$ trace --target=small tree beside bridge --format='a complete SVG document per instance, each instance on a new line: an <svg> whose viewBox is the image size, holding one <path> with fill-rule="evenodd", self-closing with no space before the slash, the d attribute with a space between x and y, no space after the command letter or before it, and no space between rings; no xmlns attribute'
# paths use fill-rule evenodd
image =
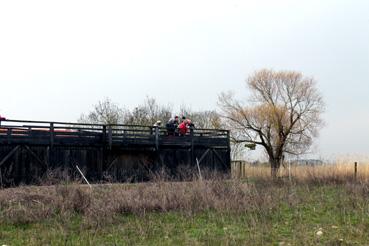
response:
<svg viewBox="0 0 369 246"><path fill-rule="evenodd" d="M269 159L272 177L276 177L278 170L282 163L285 155L299 155L307 152L323 123L321 116L324 111L324 103L321 95L316 86L314 78L304 77L302 73L293 71L276 71L265 69L256 72L247 79L247 84L250 91L251 95L248 101L244 102L235 98L231 92L221 94L219 98L219 105L228 128L232 130L232 141L235 143L243 143L249 146L256 145L262 146Z"/></svg>

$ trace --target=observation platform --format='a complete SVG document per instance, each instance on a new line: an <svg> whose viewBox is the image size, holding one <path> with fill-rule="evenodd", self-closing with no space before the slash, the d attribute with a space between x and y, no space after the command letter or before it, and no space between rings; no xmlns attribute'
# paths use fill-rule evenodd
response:
<svg viewBox="0 0 369 246"><path fill-rule="evenodd" d="M4 184L32 183L35 178L39 178L49 170L58 169L67 169L72 170L77 163L85 172L88 177L94 180L101 180L104 175L111 175L115 181L123 181L127 179L127 175L137 175L132 173L142 173L135 180L139 181L147 179L143 172L151 172L161 167L166 167L173 170L182 165L195 167L197 161L202 166L207 168L226 171L230 170L230 138L228 130L190 128L185 136L169 135L166 128L138 125L114 125L92 124L57 122L18 120L1 120L0 125L0 185Z"/></svg>

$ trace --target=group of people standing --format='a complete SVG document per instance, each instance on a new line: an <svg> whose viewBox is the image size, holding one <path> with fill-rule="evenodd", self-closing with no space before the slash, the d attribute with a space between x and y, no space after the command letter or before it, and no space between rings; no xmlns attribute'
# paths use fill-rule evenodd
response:
<svg viewBox="0 0 369 246"><path fill-rule="evenodd" d="M180 123L179 118L180 117L176 116L175 117L170 119L166 124L167 133L168 135L177 136L185 136L190 128L194 126L190 119L187 119L184 115L182 118Z"/></svg>
<svg viewBox="0 0 369 246"><path fill-rule="evenodd" d="M192 120L188 119L184 116L180 119L182 120L180 121L178 116L176 116L168 120L165 126L167 131L167 135L170 136L185 136L188 132L191 127L194 127L194 124L190 121ZM154 127L161 127L161 121L157 121L154 125Z"/></svg>

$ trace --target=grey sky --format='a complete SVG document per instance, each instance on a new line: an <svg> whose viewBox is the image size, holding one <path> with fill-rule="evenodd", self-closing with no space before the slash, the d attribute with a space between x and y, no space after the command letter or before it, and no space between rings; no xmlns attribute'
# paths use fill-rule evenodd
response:
<svg viewBox="0 0 369 246"><path fill-rule="evenodd" d="M156 98L162 104L172 104L175 108L182 104L190 105L194 109L215 109L219 92L233 89L241 97L246 95L245 79L255 69L266 68L296 70L315 78L327 104L326 125L317 144L316 154L331 158L334 154L354 154L369 155L369 112L367 108L369 100L369 1L364 0L342 1L337 0L291 1L206 0L106 1L0 1L0 113L10 118L41 120L75 121L82 112L89 111L96 102L107 97L123 106L130 108L142 102L146 95Z"/></svg>

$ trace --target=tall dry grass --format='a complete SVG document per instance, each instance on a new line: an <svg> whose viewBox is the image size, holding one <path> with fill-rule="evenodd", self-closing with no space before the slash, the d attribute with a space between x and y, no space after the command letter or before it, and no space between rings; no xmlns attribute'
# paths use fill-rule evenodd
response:
<svg viewBox="0 0 369 246"><path fill-rule="evenodd" d="M1 223L21 224L38 222L52 218L57 218L63 221L69 221L71 217L78 215L82 217L87 226L99 226L113 221L118 215L133 214L141 216L153 212L179 212L184 214L191 215L201 212L208 211L237 214L246 213L256 215L255 220L267 219L270 212L278 209L281 205L286 203L292 206L299 203L304 204L304 196L299 195L293 190L296 185L310 193L312 185L321 184L314 175L326 175L323 171L325 167L309 170L309 166L294 173L299 176L302 183L298 185L298 180L292 183L287 180L270 180L268 168L259 169L252 167L254 177L261 177L257 181L250 182L240 179L218 179L214 177L209 180L196 180L188 182L170 182L159 179L150 183L128 184L103 184L93 185L92 189L86 185L76 184L69 184L50 186L25 186L0 190L0 219ZM345 180L344 188L357 192L357 199L366 200L369 196L369 183L349 182L353 179ZM324 182L333 185L341 184L341 180L328 179ZM312 171L314 174L305 174L302 170ZM343 171L337 168L337 173L342 176ZM304 179L312 178L307 184Z"/></svg>
<svg viewBox="0 0 369 246"><path fill-rule="evenodd" d="M144 215L150 212L169 212L173 211L191 215L198 212L210 210L225 213L229 212L240 213L273 209L278 204L272 201L283 200L289 196L281 192L275 187L271 186L266 190L257 189L253 184L249 184L235 180L228 180L214 179L214 180L183 182L160 182L133 184L106 184L94 185L92 189L87 186L78 184L51 186L27 186L0 190L0 221L10 223L32 223L55 217L69 220L71 216L80 215L90 224L97 225L111 221L118 215L127 214Z"/></svg>
<svg viewBox="0 0 369 246"><path fill-rule="evenodd" d="M286 179L290 179L296 182L328 182L332 181L349 182L353 181L364 182L369 182L369 161L363 160L359 162L354 159L339 159L331 163L326 163L322 165L296 165L287 163L279 169L278 177ZM241 168L237 168L237 170L232 170L232 176L245 179L269 179L271 175L271 171L269 166L265 164L263 165L253 165L245 163ZM355 172L355 162L357 162L356 175Z"/></svg>
<svg viewBox="0 0 369 246"><path fill-rule="evenodd" d="M366 201L369 197L369 165L360 163L358 167L358 180L353 180L353 164L339 163L335 165L311 166L293 166L290 171L292 179L286 179L288 170L282 168L280 174L281 179L270 180L270 170L268 166L246 166L246 179L224 179L224 176L206 175L207 179L199 180L197 173L193 173L194 180L185 182L175 182L166 174L157 174L153 182L130 184L96 184L90 190L89 186L74 183L49 186L23 186L15 188L0 189L0 223L11 223L20 224L37 222L52 218L57 218L68 222L71 217L78 215L82 217L87 226L99 226L112 221L119 216L127 214L133 214L141 216L151 212L178 212L190 215L205 211L212 211L237 214L245 213L255 215L254 221L268 219L268 214L287 203L291 206L307 203L305 193L310 191L313 186L318 187L323 184L336 186L340 185L351 193L353 201L347 204L355 204L359 201ZM295 190L296 186L305 191L300 194Z"/></svg>

